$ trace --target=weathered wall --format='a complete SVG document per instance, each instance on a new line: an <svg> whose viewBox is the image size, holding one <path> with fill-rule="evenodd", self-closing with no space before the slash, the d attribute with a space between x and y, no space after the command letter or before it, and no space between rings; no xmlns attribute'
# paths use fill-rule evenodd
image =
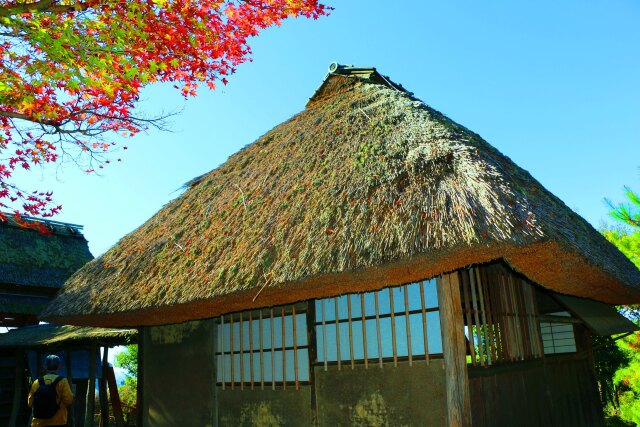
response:
<svg viewBox="0 0 640 427"><path fill-rule="evenodd" d="M286 391L279 387L274 391L266 386L263 391L259 388L252 390L246 388L242 390L238 388L231 390L227 387L225 391L218 387L219 427L279 427L283 426L300 427L309 427L313 425L311 410L311 386L305 385L298 390L293 387L287 387Z"/></svg>
<svg viewBox="0 0 640 427"><path fill-rule="evenodd" d="M315 367L318 416L318 425L322 427L358 427L381 426L407 427L411 426L430 427L441 427L446 425L446 409L444 365L442 360L432 360L428 366L424 361L413 361L414 366L409 366L407 362L401 362L394 368L393 364L385 364L381 370L377 364L370 364L368 370L362 365L355 365L354 369L346 362L339 371L336 366L330 366L326 372L323 367Z"/></svg>
<svg viewBox="0 0 640 427"><path fill-rule="evenodd" d="M522 427L600 427L604 425L598 394L589 359L576 355L548 358L545 363L538 361L494 368L480 368L470 369L470 387L474 427L511 427L515 425Z"/></svg>
<svg viewBox="0 0 640 427"><path fill-rule="evenodd" d="M214 320L204 320L174 325L143 328L143 426L148 427L164 426L199 427L207 427L214 426L215 414L214 343Z"/></svg>

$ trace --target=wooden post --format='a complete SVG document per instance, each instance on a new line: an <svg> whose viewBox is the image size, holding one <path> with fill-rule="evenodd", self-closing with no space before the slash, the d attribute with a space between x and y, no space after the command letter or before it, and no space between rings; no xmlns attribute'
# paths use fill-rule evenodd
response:
<svg viewBox="0 0 640 427"><path fill-rule="evenodd" d="M217 319L212 319L211 322L213 330L213 364L212 375L210 379L211 401L213 402L211 416L211 421L210 426L218 426L218 390L217 381L219 377L218 366L216 359L217 358L216 354L218 351L218 345L222 344L222 329L218 329L218 323ZM253 366L253 355L252 357L251 364L252 374L251 372L252 384L252 390L254 386L255 372ZM253 351L255 349L253 341L254 337L252 330L250 333L250 343ZM251 311L250 314L250 318L253 322L253 316ZM129 427L128 423L127 419L127 427Z"/></svg>
<svg viewBox="0 0 640 427"><path fill-rule="evenodd" d="M113 368L114 367L108 366L105 369L106 378L109 390L110 397L115 420L117 427L124 427L125 424L120 400L115 376Z"/></svg>
<svg viewBox="0 0 640 427"><path fill-rule="evenodd" d="M85 397L87 392L88 379L81 379L76 381L76 384L74 384L74 417L76 427L84 427L84 420L86 409L86 401Z"/></svg>
<svg viewBox="0 0 640 427"><path fill-rule="evenodd" d="M144 338L145 328L138 328L137 336L138 352L137 380L136 401L136 426L142 427L144 419L144 380L144 354L145 350L144 345Z"/></svg>
<svg viewBox="0 0 640 427"><path fill-rule="evenodd" d="M16 425L20 407L21 407L22 392L22 388L24 381L24 355L22 349L15 350L15 379L13 400L10 420L8 425L11 427L16 427Z"/></svg>
<svg viewBox="0 0 640 427"><path fill-rule="evenodd" d="M314 363L317 359L316 332L316 316L315 301L311 300L307 302L306 320L307 330L307 339L308 351L309 381L311 385L310 390L311 422L312 426L318 426L317 409L317 403L315 373ZM326 339L323 344L325 353L324 362L326 367ZM323 310L322 314L323 328L323 334L324 332L324 325L325 319ZM324 310L324 300L320 302Z"/></svg>
<svg viewBox="0 0 640 427"><path fill-rule="evenodd" d="M102 362L101 377L99 380L99 396L101 417L100 418L100 423L101 427L108 427L109 423L109 409L107 391L106 372L108 365L108 347L104 345L103 350L103 357Z"/></svg>
<svg viewBox="0 0 640 427"><path fill-rule="evenodd" d="M94 413L95 393L96 367L97 348L95 345L92 345L89 351L88 373L88 383L87 387L85 411L84 423L84 427L93 427L93 420Z"/></svg>
<svg viewBox="0 0 640 427"><path fill-rule="evenodd" d="M72 351L67 348L65 356L66 362L67 380L72 391L73 391L73 384L72 361ZM68 427L75 427L75 412L74 408L75 404L75 398L71 405L68 409Z"/></svg>
<svg viewBox="0 0 640 427"><path fill-rule="evenodd" d="M445 274L436 280L437 286L445 371L445 380L448 422L447 427L472 427L469 384L466 360L464 325L459 281L457 271L449 274Z"/></svg>

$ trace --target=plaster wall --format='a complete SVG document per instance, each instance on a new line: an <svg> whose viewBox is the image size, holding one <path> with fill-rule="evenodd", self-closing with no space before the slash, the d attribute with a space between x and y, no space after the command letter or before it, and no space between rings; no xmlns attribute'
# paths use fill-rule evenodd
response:
<svg viewBox="0 0 640 427"><path fill-rule="evenodd" d="M425 427L440 427L446 425L446 402L444 364L442 360L436 359L428 365L423 361L414 361L412 367L406 362L399 362L397 368L391 363L385 363L381 369L378 364L370 363L366 371L364 365L355 365L353 369L348 363L343 364L340 370L335 366L330 366L326 372L322 366L315 368L318 425L322 427L366 427L370 426Z"/></svg>
<svg viewBox="0 0 640 427"><path fill-rule="evenodd" d="M143 426L148 427L164 426L205 427L223 426L244 427L316 426L323 427L372 426L425 427L446 425L445 377L443 360L437 358L427 365L425 361L414 361L411 367L407 361L398 362L398 367L386 362L381 369L377 363L370 363L367 370L363 364L356 364L352 369L349 363L343 363L342 367L329 366L326 371L322 365L314 367L312 384L301 384L299 391L291 384L285 391L279 384L274 391L267 383L262 390L258 384L252 391L247 385L242 389L238 386L233 390L215 385L215 320L205 320L167 326L144 328L142 332L143 382Z"/></svg>
<svg viewBox="0 0 640 427"><path fill-rule="evenodd" d="M250 427L278 427L282 426L301 427L308 427L313 426L311 403L311 385L302 385L298 391L294 386L288 386L285 391L279 386L276 390L272 390L270 386L265 385L265 389L256 388L252 390L246 388L242 390L238 387L234 390L218 388L219 426Z"/></svg>
<svg viewBox="0 0 640 427"><path fill-rule="evenodd" d="M143 426L148 427L170 426L193 427L213 427L216 416L216 406L214 367L214 320L205 320L173 325L143 328L143 414Z"/></svg>
<svg viewBox="0 0 640 427"><path fill-rule="evenodd" d="M358 363L353 370L349 364L343 364L340 370L335 366L329 366L326 372L322 366L315 367L315 385L302 385L298 391L290 385L285 391L279 386L275 391L268 386L251 390L247 387L243 390L236 386L235 390L218 388L219 426L260 427L266 426L273 427L287 426L304 427L314 426L313 417L317 413L317 426L322 427L368 427L372 426L423 427L441 427L446 424L446 405L443 361L438 359L428 365L423 361L415 361L411 367L405 360L394 367L392 363L385 363L382 368L372 362L367 369ZM315 392L315 406L312 396Z"/></svg>

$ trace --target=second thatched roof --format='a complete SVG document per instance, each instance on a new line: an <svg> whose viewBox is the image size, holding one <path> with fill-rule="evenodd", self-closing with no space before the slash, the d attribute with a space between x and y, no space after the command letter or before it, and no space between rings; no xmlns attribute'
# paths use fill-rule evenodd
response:
<svg viewBox="0 0 640 427"><path fill-rule="evenodd" d="M227 312L349 292L369 290L434 276L472 264L502 259L535 282L557 292L613 303L640 302L640 272L592 227L527 173L473 132L451 121L372 69L337 67L325 80L302 113L281 124L233 156L220 167L190 183L190 188L99 258L86 265L71 278L43 317L61 323L100 325L144 325L170 323L213 316Z"/></svg>
<svg viewBox="0 0 640 427"><path fill-rule="evenodd" d="M84 264L93 258L89 250L87 241L82 234L82 227L77 225L25 217L22 221L29 224L42 226L42 230L26 227L15 220L12 216L8 215L6 221L0 221L0 284L35 287L60 288L69 277Z"/></svg>
<svg viewBox="0 0 640 427"><path fill-rule="evenodd" d="M80 326L42 324L26 326L10 330L9 332L0 334L0 348L31 348L46 347L50 348L77 347L94 345L99 346L115 346L136 343L137 329L122 329L96 328Z"/></svg>

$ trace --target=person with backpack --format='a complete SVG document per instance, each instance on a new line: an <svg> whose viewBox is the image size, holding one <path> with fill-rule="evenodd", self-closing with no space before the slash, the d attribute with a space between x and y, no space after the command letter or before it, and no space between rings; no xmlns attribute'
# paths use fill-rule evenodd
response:
<svg viewBox="0 0 640 427"><path fill-rule="evenodd" d="M34 381L30 389L28 397L28 404L33 410L33 416L32 427L49 427L58 426L62 427L67 425L67 415L68 407L72 404L73 396L67 379L57 374L61 366L61 361L59 357L55 355L48 355L45 360L45 365L46 373Z"/></svg>

